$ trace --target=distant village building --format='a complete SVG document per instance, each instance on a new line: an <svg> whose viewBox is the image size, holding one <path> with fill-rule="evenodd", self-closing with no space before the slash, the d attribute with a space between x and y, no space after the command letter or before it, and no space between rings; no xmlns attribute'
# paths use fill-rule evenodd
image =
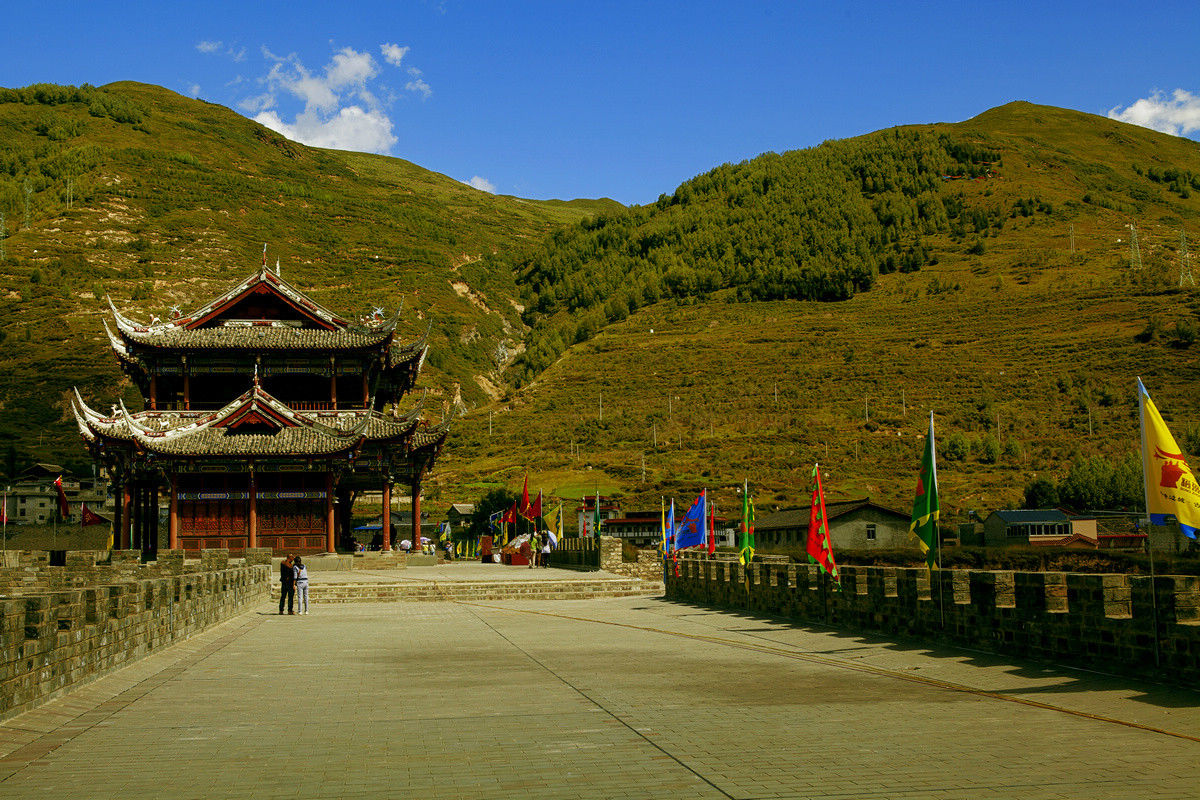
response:
<svg viewBox="0 0 1200 800"><path fill-rule="evenodd" d="M468 527L472 524L476 506L472 503L456 503L451 505L447 513L447 520L450 524L451 528L456 531L464 527Z"/></svg>
<svg viewBox="0 0 1200 800"><path fill-rule="evenodd" d="M1058 509L1021 510L998 510L993 512L984 520L983 527L984 544L991 547L1028 546L1078 547L1095 549L1098 545L1097 522L1094 517L1073 517Z"/></svg>
<svg viewBox="0 0 1200 800"><path fill-rule="evenodd" d="M98 465L111 476L118 500L115 511L116 546L153 552L157 547L159 492L168 497L168 546L193 551L206 548L270 547L277 553L334 552L339 535L344 548L351 544L350 520L354 499L370 489L381 493L383 549L390 549L391 489L398 482L412 495L412 520L420 520L421 484L438 457L447 434L447 422L434 426L422 420L421 405L402 410L401 399L413 388L428 350L425 338L404 344L395 337L399 316L348 319L321 306L264 266L224 294L187 315L174 310L170 321L142 324L124 316L109 302L116 333L105 324L111 345L123 370L143 394L145 409L131 412L121 403L106 412L91 409L77 391L72 404L80 433Z"/></svg>
<svg viewBox="0 0 1200 800"><path fill-rule="evenodd" d="M600 512L602 533L607 533L604 521L613 518L622 517L621 507L619 501L613 497L592 495L582 497L580 505L576 507L577 523L577 536L584 537L593 535L593 514L598 499Z"/></svg>
<svg viewBox="0 0 1200 800"><path fill-rule="evenodd" d="M825 502L831 540L835 550L906 549L917 549L915 542L909 535L910 515L874 502L867 498L853 500ZM782 547L804 547L807 540L811 508L805 507L759 514L755 522L755 543L759 548Z"/></svg>
<svg viewBox="0 0 1200 800"><path fill-rule="evenodd" d="M51 523L58 509L58 496L54 481L61 476L63 489L71 512L68 518L77 521L84 503L88 504L89 510L100 514L105 501L107 482L101 478L77 478L57 464L35 463L21 472L8 490L5 509L9 525L43 525Z"/></svg>

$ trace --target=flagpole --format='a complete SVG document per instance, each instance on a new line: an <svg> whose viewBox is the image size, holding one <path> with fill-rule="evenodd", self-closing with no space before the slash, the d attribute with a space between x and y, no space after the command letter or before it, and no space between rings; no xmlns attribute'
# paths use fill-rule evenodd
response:
<svg viewBox="0 0 1200 800"><path fill-rule="evenodd" d="M939 580L938 595L940 624L941 630L945 629L944 577L943 577L941 557L942 553L940 531L936 520L933 532L936 545L936 557L939 574ZM930 429L929 433L931 462L933 475L934 490L937 495L940 521L940 493L937 481L936 448L934 421L934 413L931 408L930 415Z"/></svg>
<svg viewBox="0 0 1200 800"><path fill-rule="evenodd" d="M1143 491L1145 507L1145 516L1147 536L1146 541L1149 558L1151 583L1150 590L1152 605L1152 622L1154 630L1154 651L1156 668L1160 667L1160 651L1155 561L1154 561L1148 485L1148 453L1146 444L1145 407L1144 399L1147 394L1139 376L1138 381L1139 417L1140 429L1140 442L1143 466Z"/></svg>

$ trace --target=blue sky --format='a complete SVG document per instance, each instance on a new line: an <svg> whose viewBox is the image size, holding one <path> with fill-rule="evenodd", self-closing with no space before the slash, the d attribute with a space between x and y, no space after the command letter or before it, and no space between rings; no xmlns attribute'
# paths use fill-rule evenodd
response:
<svg viewBox="0 0 1200 800"><path fill-rule="evenodd" d="M24 3L7 9L0 23L0 84L148 82L230 107L307 143L389 153L490 191L536 198L611 197L625 203L646 203L716 165L908 123L961 120L1015 99L1113 115L1189 137L1200 131L1199 3L946 3L571 2L412 0L334 3L296 2Z"/></svg>

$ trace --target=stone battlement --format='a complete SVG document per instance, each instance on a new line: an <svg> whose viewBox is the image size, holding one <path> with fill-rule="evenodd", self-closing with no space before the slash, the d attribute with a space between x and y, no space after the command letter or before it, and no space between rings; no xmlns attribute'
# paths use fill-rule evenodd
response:
<svg viewBox="0 0 1200 800"><path fill-rule="evenodd" d="M1200 678L1200 578L1189 576L1146 576L970 570L929 571L919 568L841 567L843 591L837 593L815 565L755 563L744 569L736 560L713 559L686 552L679 557L679 575L667 574L666 595L669 599L752 611L853 629L944 641L979 649L1153 678L1193 682ZM1160 666L1155 666L1156 639Z"/></svg>
<svg viewBox="0 0 1200 800"><path fill-rule="evenodd" d="M0 719L7 718L144 656L150 651L181 640L244 611L251 604L265 600L269 593L270 550L249 550L243 559L230 559L227 550L202 550L200 559L186 561L182 550L161 550L157 561L142 564L136 551L68 552L65 566L50 566L48 554L40 551L6 552L0 562Z"/></svg>

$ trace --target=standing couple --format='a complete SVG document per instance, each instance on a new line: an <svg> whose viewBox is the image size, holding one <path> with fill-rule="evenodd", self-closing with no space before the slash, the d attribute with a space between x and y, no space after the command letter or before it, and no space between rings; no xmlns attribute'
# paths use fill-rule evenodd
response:
<svg viewBox="0 0 1200 800"><path fill-rule="evenodd" d="M296 599L300 614L308 614L308 595L309 583L306 566L304 566L301 557L289 554L280 564L280 574L281 590L279 608L279 614L283 614L284 605L286 601L288 615L294 614L292 600Z"/></svg>

